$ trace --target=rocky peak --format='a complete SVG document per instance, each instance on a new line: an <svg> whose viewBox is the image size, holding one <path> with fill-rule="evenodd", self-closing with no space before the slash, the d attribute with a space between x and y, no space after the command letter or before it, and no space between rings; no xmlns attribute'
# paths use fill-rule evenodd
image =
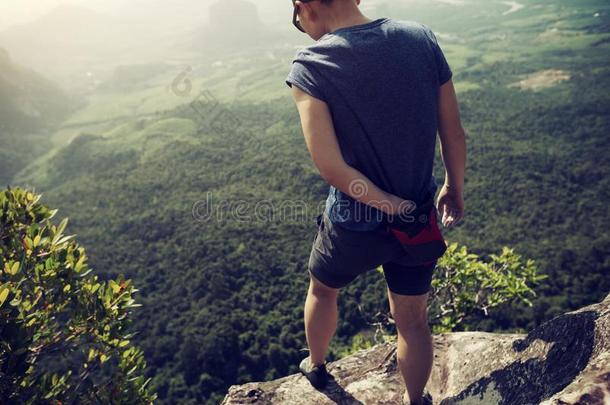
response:
<svg viewBox="0 0 610 405"><path fill-rule="evenodd" d="M610 404L610 294L603 301L558 316L542 324L526 334L512 334L477 332L456 332L434 335L434 365L427 387L437 404L447 405L454 404L542 404ZM288 405L331 404L398 405L404 388L396 362L396 343L388 342L353 354L326 366L335 379L324 391L316 391L302 375L295 374L272 381L251 383L231 386L222 405L246 404L277 404Z"/></svg>

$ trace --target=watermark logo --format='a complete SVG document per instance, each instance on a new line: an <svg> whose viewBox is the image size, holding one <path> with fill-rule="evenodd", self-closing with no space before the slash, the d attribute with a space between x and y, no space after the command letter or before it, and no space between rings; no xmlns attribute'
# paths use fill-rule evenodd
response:
<svg viewBox="0 0 610 405"><path fill-rule="evenodd" d="M201 88L191 101L182 106L182 108L194 114L193 119L197 124L200 131L209 132L218 132L235 130L237 127L241 126L241 122L237 116L232 110L222 103L207 89ZM173 94L180 97L190 97L193 93L193 83L190 77L194 69L190 66L186 66L172 81L170 88Z"/></svg>
<svg viewBox="0 0 610 405"><path fill-rule="evenodd" d="M192 88L192 83L188 76L192 71L191 66L186 66L184 70L177 75L172 82L171 87L172 92L176 95L182 97L187 97L191 94Z"/></svg>
<svg viewBox="0 0 610 405"><path fill-rule="evenodd" d="M368 193L368 187L365 181L361 179L355 179L350 182L348 189L352 197L357 199L367 195Z"/></svg>
<svg viewBox="0 0 610 405"><path fill-rule="evenodd" d="M266 199L259 200L249 199L214 199L212 193L208 192L204 198L194 202L191 209L193 219L199 222L218 221L257 222L274 222L287 221L291 222L310 221L321 211L326 209L327 200L319 201L312 214L312 203L302 199L284 199L280 200ZM377 201L371 205L358 202L354 197L360 198L368 194L367 182L358 178L349 184L348 189L351 194L350 198L340 198L332 202L332 208L334 215L346 220L352 220L356 222L364 221L369 222L373 221L382 222L385 218L388 222L397 221L403 223L419 221L425 224L428 220L427 214L412 215L417 203L410 200L403 200L399 205L397 214L384 217L384 211L392 211L392 201Z"/></svg>

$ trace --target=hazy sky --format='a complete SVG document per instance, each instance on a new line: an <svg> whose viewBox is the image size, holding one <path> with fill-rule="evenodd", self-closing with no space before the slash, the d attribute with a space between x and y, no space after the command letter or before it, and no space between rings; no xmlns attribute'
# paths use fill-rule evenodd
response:
<svg viewBox="0 0 610 405"><path fill-rule="evenodd" d="M207 7L218 0L83 0L0 0L0 31L11 25L27 22L33 20L63 3L74 4L115 15L126 15L140 13L163 16L168 15L178 19L182 16L185 20L205 19ZM292 6L290 0L257 0L252 2L257 5L261 19L266 23L271 24L286 20L290 22Z"/></svg>
<svg viewBox="0 0 610 405"><path fill-rule="evenodd" d="M4 29L11 25L27 22L33 20L57 6L66 1L58 0L2 0L0 4L0 29ZM93 2L80 1L76 1L73 3L91 3ZM109 1L111 4L113 1Z"/></svg>
<svg viewBox="0 0 610 405"><path fill-rule="evenodd" d="M0 31L11 25L28 22L37 18L60 4L75 4L106 13L123 16L134 16L144 14L154 17L169 17L178 22L200 21L207 18L207 6L219 0L85 0L0 0ZM257 6L260 18L267 24L290 24L292 13L292 4L290 0L249 0ZM362 0L360 6L363 12L383 0Z"/></svg>

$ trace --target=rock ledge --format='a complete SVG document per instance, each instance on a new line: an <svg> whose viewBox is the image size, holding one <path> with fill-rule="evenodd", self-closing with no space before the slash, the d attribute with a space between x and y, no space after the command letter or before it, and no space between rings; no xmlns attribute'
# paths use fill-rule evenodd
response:
<svg viewBox="0 0 610 405"><path fill-rule="evenodd" d="M610 294L603 301L553 318L526 334L508 334L477 332L456 332L434 335L434 365L427 387L434 399L434 403L443 405L456 404L543 404L610 404ZM293 405L328 404L398 405L404 388L396 362L395 344L388 342L328 364L328 369L335 379L324 391L315 390L303 376L295 374L272 381L251 383L231 386L222 405L250 404L264 405L271 404Z"/></svg>

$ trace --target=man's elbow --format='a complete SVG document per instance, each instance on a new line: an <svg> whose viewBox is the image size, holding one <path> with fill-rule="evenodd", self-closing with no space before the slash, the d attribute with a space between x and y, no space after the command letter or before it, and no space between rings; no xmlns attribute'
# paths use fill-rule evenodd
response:
<svg viewBox="0 0 610 405"><path fill-rule="evenodd" d="M441 141L448 142L461 142L465 141L466 133L463 127L460 126L451 130L447 130L439 131L439 137Z"/></svg>
<svg viewBox="0 0 610 405"><path fill-rule="evenodd" d="M341 178L345 177L345 170L337 165L318 165L318 169L321 176L326 182L334 186Z"/></svg>
<svg viewBox="0 0 610 405"><path fill-rule="evenodd" d="M318 168L319 173L320 175L327 183L332 184L335 180L337 176L335 171L331 169L325 168Z"/></svg>

